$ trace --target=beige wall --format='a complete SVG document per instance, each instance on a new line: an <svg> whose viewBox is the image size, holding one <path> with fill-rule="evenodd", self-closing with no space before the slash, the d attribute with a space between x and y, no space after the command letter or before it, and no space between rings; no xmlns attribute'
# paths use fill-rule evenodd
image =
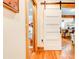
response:
<svg viewBox="0 0 79 59"><path fill-rule="evenodd" d="M11 11L5 8L4 9L4 17L3 24L3 28L4 34L3 32L4 36L3 34L4 38L3 36L4 40L4 59L25 59L26 55L26 49L25 51L26 46L25 45L25 39L26 41L25 37L26 39L25 34L25 18L24 9L25 11L24 6L25 8L24 4L25 6L24 2L25 4L24 0L20 0L19 3L20 1L20 9L19 13L14 13Z"/></svg>
<svg viewBox="0 0 79 59"><path fill-rule="evenodd" d="M42 0L38 0L37 7L37 18L38 22L37 20L38 28L37 26L38 30L37 29L38 33L38 37L37 42L38 47L43 47L43 42L42 42L44 34L43 36L43 23L44 19L43 18L44 10L42 9L44 9L43 5L40 4Z"/></svg>

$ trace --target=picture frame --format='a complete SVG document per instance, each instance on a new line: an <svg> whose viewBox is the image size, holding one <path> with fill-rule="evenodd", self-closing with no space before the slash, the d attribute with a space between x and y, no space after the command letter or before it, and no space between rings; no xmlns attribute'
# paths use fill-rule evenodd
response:
<svg viewBox="0 0 79 59"><path fill-rule="evenodd" d="M16 13L19 13L19 0L3 0L3 6L8 9Z"/></svg>

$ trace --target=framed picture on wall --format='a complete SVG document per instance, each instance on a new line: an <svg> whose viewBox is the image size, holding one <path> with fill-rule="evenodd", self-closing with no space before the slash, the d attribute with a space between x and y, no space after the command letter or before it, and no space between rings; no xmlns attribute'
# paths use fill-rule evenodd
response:
<svg viewBox="0 0 79 59"><path fill-rule="evenodd" d="M16 13L20 12L19 11L19 0L3 0L3 6Z"/></svg>

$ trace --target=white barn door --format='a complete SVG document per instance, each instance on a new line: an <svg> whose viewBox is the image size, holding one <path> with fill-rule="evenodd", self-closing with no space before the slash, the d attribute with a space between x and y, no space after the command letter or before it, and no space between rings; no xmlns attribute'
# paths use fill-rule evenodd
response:
<svg viewBox="0 0 79 59"><path fill-rule="evenodd" d="M61 44L62 44L60 30L60 25L61 17L61 13L60 6L56 5L46 5L46 9L44 11L44 50L61 50Z"/></svg>

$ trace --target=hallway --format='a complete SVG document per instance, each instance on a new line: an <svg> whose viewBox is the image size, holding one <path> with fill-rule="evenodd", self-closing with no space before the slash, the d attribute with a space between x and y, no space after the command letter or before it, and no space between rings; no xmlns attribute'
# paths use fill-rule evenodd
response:
<svg viewBox="0 0 79 59"><path fill-rule="evenodd" d="M28 59L75 59L75 45L74 41L75 43L74 39L75 41L74 36L74 30L75 32L74 27L75 29L74 23L75 17L74 13L75 5L74 0L73 0L70 2L67 0L63 1L65 2L61 1L61 4L59 0L57 3L54 1L55 2L47 0L43 1L44 0L38 0L37 3L38 4L33 5L29 3L28 5L31 5L31 7L34 6L34 8L29 8L30 13L34 12L34 19L31 18L30 20L30 16L33 16L31 15L33 14L29 15L29 23L30 21L29 25L30 23L29 28L31 28L28 33L30 34L29 37L30 40L26 39L28 40L30 45L28 46L32 47L27 50L29 51L28 56L29 56ZM33 11L30 10L34 9L33 10Z"/></svg>
<svg viewBox="0 0 79 59"><path fill-rule="evenodd" d="M5 50L4 48L5 53L4 51L4 57L5 55L4 59L75 59L75 0L4 0L4 31L4 41L5 41L4 46ZM10 52L7 52L8 51Z"/></svg>

